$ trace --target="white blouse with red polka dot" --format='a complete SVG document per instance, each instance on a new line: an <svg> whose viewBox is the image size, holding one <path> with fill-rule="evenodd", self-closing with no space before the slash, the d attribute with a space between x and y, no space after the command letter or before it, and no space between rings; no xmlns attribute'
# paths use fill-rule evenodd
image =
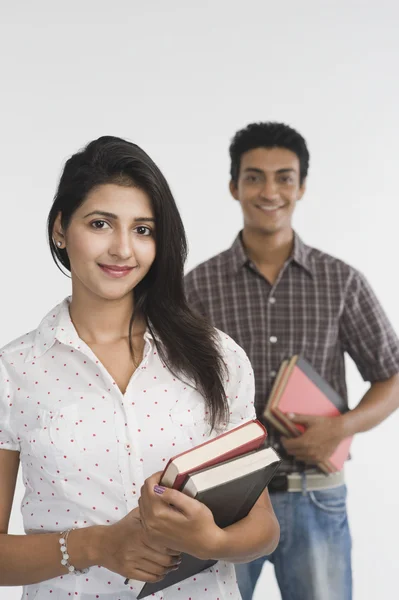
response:
<svg viewBox="0 0 399 600"><path fill-rule="evenodd" d="M123 394L91 349L80 339L69 315L69 297L44 318L36 330L10 343L0 351L0 448L19 452L25 491L21 509L26 533L54 532L100 524L112 524L137 506L139 491L145 479L163 468L170 457L206 440L209 436L204 399L193 386L179 380L163 365L150 334L146 331L144 357ZM48 581L23 587L23 600L69 600L74 597L84 600L133 600L144 583L125 585L123 577L99 566L80 576L66 574ZM230 409L230 420L225 430L254 418L254 380L252 368L244 351L228 336L219 332L220 345L228 371L225 387ZM240 598L233 565L220 561L213 568L155 595L158 600L219 600Z"/></svg>

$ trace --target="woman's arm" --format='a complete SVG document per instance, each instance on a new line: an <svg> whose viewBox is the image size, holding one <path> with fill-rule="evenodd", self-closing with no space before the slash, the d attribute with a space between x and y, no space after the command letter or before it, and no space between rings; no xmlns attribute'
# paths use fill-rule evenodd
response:
<svg viewBox="0 0 399 600"><path fill-rule="evenodd" d="M147 479L141 491L141 496L139 501L140 515L144 527L150 536L162 543L202 559L211 559L226 560L230 562L248 562L256 558L272 552L277 546L279 539L279 525L275 515L267 492L263 493L246 518L222 530L215 524L212 513L204 504L187 496L179 491L161 487L157 483L161 475L161 471Z"/></svg>
<svg viewBox="0 0 399 600"><path fill-rule="evenodd" d="M101 565L127 578L153 582L163 578L176 564L178 560L177 553L152 542L142 528L137 508L120 521L110 526L93 526L72 531L68 539L69 562L79 570L94 565ZM61 563L62 556L59 543L60 533L50 533L26 535L11 535L7 534L19 465L19 452L0 449L0 586L19 586L41 582L62 575L68 575L67 569Z"/></svg>
<svg viewBox="0 0 399 600"><path fill-rule="evenodd" d="M14 586L32 584L58 576L67 574L66 568L61 565L61 554L59 541L59 534L8 535L8 528L19 466L19 452L7 450L0 450L0 586ZM95 546L92 539L93 535L92 528L85 528L72 533L68 542L68 549L74 561L75 568L84 568L95 564L93 550Z"/></svg>
<svg viewBox="0 0 399 600"><path fill-rule="evenodd" d="M224 535L220 536L211 558L237 563L246 563L273 552L276 548L278 544L280 535L280 528L271 503L268 492L266 490L258 500L246 518L222 530Z"/></svg>

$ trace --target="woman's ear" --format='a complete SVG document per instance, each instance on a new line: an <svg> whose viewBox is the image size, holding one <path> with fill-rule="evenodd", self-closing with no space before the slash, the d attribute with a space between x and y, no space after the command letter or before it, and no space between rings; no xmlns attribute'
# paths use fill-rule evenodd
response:
<svg viewBox="0 0 399 600"><path fill-rule="evenodd" d="M53 228L53 235L52 235L55 245L59 248L65 248L65 237L63 229L61 223L61 212L59 212L55 220Z"/></svg>

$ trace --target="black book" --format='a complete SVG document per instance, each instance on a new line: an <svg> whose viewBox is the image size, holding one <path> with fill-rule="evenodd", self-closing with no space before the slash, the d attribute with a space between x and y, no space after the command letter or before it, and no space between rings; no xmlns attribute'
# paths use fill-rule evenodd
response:
<svg viewBox="0 0 399 600"><path fill-rule="evenodd" d="M276 472L281 461L273 448L265 448L246 454L240 457L197 472L187 477L181 491L205 504L212 511L215 522L219 527L224 528L244 518L250 511ZM138 596L139 600L173 585L215 565L218 560L203 560L183 553L181 565L178 570L170 572L164 579L156 583L146 583Z"/></svg>

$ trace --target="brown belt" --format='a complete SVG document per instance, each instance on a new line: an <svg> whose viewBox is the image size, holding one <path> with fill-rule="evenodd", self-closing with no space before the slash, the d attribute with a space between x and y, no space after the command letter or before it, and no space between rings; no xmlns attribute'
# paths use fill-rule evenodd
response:
<svg viewBox="0 0 399 600"><path fill-rule="evenodd" d="M268 485L268 489L270 493L283 492L292 492L315 491L334 488L342 485L345 483L344 470L327 475L316 473L303 473L277 474Z"/></svg>

